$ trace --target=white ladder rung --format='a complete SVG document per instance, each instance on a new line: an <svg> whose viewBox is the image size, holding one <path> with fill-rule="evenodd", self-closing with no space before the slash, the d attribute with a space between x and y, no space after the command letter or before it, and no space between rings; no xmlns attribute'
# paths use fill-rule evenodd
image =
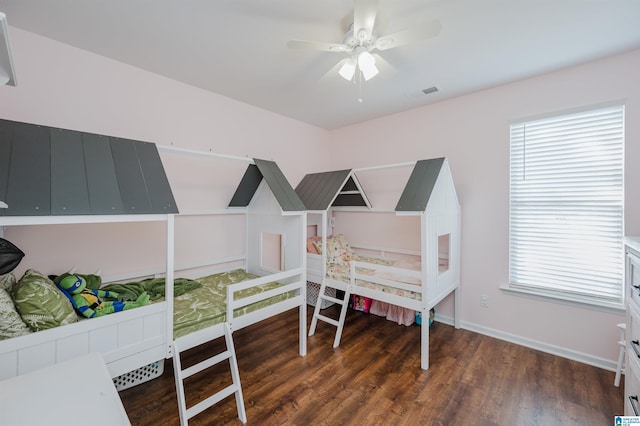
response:
<svg viewBox="0 0 640 426"><path fill-rule="evenodd" d="M183 379L189 377L215 365L230 358L232 354L228 350L215 356L198 363L190 367L182 370Z"/></svg>
<svg viewBox="0 0 640 426"><path fill-rule="evenodd" d="M346 302L345 301L334 297L325 295L320 295L319 298L336 303L342 305Z"/></svg>
<svg viewBox="0 0 640 426"><path fill-rule="evenodd" d="M339 324L339 322L338 321L328 317L318 313L317 318L323 321L333 325L337 327Z"/></svg>
<svg viewBox="0 0 640 426"><path fill-rule="evenodd" d="M246 423L247 420L240 381L238 365L233 341L231 329L228 323L224 323L224 335L226 346L226 350L220 353L210 357L186 369L182 369L181 354L181 340L174 341L174 351L173 355L174 367L174 374L180 421L181 426L188 426L188 420L227 397L235 393L238 416L241 422ZM184 380L189 377L224 361L228 359L231 372L232 384L197 403L190 407L187 407L185 394Z"/></svg>
<svg viewBox="0 0 640 426"><path fill-rule="evenodd" d="M194 405L186 410L188 418L192 418L206 409L214 405L225 398L233 394L238 390L238 386L233 384L212 395L204 400Z"/></svg>
<svg viewBox="0 0 640 426"><path fill-rule="evenodd" d="M336 327L336 333L333 346L335 348L339 346L340 340L350 299L350 295L349 286L335 282L332 284L330 280L323 280L320 286L318 298L315 307L310 326L308 335L310 336L314 335L318 320L320 320ZM342 306L340 310L339 318L337 320L321 314L320 311L322 305L321 300L327 300ZM342 291L345 291L342 299L324 294L327 287Z"/></svg>

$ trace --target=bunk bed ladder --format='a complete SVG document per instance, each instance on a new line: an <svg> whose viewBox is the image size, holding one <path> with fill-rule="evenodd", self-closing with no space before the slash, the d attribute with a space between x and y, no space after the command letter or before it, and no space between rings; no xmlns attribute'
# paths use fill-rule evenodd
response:
<svg viewBox="0 0 640 426"><path fill-rule="evenodd" d="M320 287L319 292L318 299L316 303L309 331L309 336L312 336L315 332L318 320L334 325L337 328L333 346L336 349L339 345L340 341L350 297L349 287L343 284L335 283L337 284L328 285L327 280L321 280L323 281ZM322 300L326 300L341 305L340 315L338 320L325 316L320 313L320 309L322 304ZM344 291L344 296L342 299L330 296L325 294L326 287L336 288L334 289Z"/></svg>
<svg viewBox="0 0 640 426"><path fill-rule="evenodd" d="M181 426L187 426L188 420L232 394L235 394L238 416L243 423L247 421L235 350L229 325L225 321L224 326L224 335L227 349L223 352L183 370L181 365L180 354L180 348L178 342L174 342L174 350L173 354L174 370L179 409L180 421ZM192 406L187 409L184 386L184 380L189 377L204 370L222 362L228 359L231 370L232 384L203 400Z"/></svg>

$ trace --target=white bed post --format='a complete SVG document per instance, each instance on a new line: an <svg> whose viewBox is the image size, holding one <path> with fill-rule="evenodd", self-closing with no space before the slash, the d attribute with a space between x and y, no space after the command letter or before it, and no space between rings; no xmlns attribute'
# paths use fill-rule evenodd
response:
<svg viewBox="0 0 640 426"><path fill-rule="evenodd" d="M323 248L321 254L320 252L321 258L321 277L323 281L326 274L326 252L328 232L329 228L331 225L328 213L328 210L323 210L322 213L322 230L321 228L322 246ZM330 230L333 232L333 229Z"/></svg>
<svg viewBox="0 0 640 426"><path fill-rule="evenodd" d="M172 356L173 346L173 317L174 297L174 254L175 232L175 220L174 215L171 214L167 216L166 233L166 267L165 300L167 313L166 324L167 332L166 336L167 340L167 351L166 356L167 358Z"/></svg>
<svg viewBox="0 0 640 426"><path fill-rule="evenodd" d="M426 371L429 367L429 320L430 316L429 311L429 297L428 290L431 284L428 274L428 265L430 258L428 248L428 235L430 235L428 229L427 216L425 212L420 212L421 230L421 267L422 283L421 306L421 314L422 318L421 325L421 368Z"/></svg>
<svg viewBox="0 0 640 426"><path fill-rule="evenodd" d="M454 293L454 325L456 329L460 329L461 315L461 299L460 292L461 258L460 254L461 250L461 211L459 207L456 215L456 219L455 235L453 243L455 245L452 250L450 249L450 258L454 258L456 262L455 269L455 274L456 285Z"/></svg>
<svg viewBox="0 0 640 426"><path fill-rule="evenodd" d="M4 232L5 228L4 226L0 226L0 238L4 238ZM0 208L8 208L8 206L5 202L1 201L0 202Z"/></svg>
<svg viewBox="0 0 640 426"><path fill-rule="evenodd" d="M307 290L306 275L307 267L306 262L307 258L306 253L307 223L307 213L302 211L300 223L301 223L300 230L300 243L301 251L299 249L301 265L303 273L304 281L302 284L301 291L302 302L299 309L299 356L305 356L307 351L307 332L306 328L307 322L307 306L306 302L307 298L306 294Z"/></svg>

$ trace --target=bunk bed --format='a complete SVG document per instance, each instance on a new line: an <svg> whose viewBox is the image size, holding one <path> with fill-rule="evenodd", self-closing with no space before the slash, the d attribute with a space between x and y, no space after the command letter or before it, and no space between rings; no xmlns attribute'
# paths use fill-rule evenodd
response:
<svg viewBox="0 0 640 426"><path fill-rule="evenodd" d="M348 306L351 302L351 294L373 299L371 308L384 316L392 306L408 310L411 316L418 312L425 321L421 329L421 369L429 368L429 311L449 295L454 293L454 326L459 328L460 234L460 208L448 162L445 157L401 164L309 174L305 176L295 190L308 208L308 222L318 234L307 245L319 247L318 253L307 253L307 276L310 281L321 283L308 335L313 336L319 320L337 327L333 347L339 346ZM339 212L353 212L359 214L382 213L400 217L418 217L416 233L420 236L420 251L415 251L355 243L351 245L343 235L333 235L335 215ZM374 209L358 178L359 173L402 167L412 168L394 210ZM339 318L332 318L321 313L323 300L341 305ZM335 296L343 291L344 297Z"/></svg>
<svg viewBox="0 0 640 426"><path fill-rule="evenodd" d="M0 170L8 171L0 174L0 237L23 226L138 223L162 223L165 232L164 265L160 270L147 270L105 277L104 282L120 282L142 277L164 277L164 295L173 295L175 273L206 270L205 266L224 274L234 269L251 274L224 286L224 299L219 303L222 307L199 329L193 325L179 332L174 332L174 318L183 315L174 310L174 297L165 297L145 306L0 341L0 380L20 375L94 352L101 354L114 380L153 365L162 364L165 358L174 359L181 423L186 424L187 420L228 395L235 394L240 420L246 421L232 335L233 331L294 308L300 309L299 355L306 355L306 272L303 251L307 212L275 162L158 146L154 144L4 120L0 120ZM227 209L179 212L158 150L169 153L243 162L248 165ZM197 216L239 216L244 218L246 232L244 244L246 254L232 258L210 259L207 265L175 265L175 221ZM190 408L186 407L182 382L185 377L229 358L232 374L232 385ZM227 351L186 370L180 368L180 352L223 336L227 342ZM262 238L265 232L281 235L288 242L282 249L280 265L264 267ZM81 165L70 168L68 164Z"/></svg>

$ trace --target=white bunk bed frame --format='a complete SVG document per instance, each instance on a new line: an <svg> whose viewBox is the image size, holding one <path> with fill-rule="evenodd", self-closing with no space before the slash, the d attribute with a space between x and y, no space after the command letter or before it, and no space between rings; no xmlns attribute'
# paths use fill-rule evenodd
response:
<svg viewBox="0 0 640 426"><path fill-rule="evenodd" d="M164 358L171 352L171 342L172 322L168 320L172 302L170 297L167 301L152 304L144 307L79 322L10 339L0 341L0 380L20 375L94 352L100 352L104 358L111 376L116 377ZM173 215L90 215L68 216L0 216L0 229L7 226L82 224L137 222L166 222L167 244L166 274L167 290L173 292L173 236L174 220Z"/></svg>
<svg viewBox="0 0 640 426"><path fill-rule="evenodd" d="M296 267L227 286L226 321L173 340L173 297L166 297L164 301L111 315L91 319L10 339L0 341L0 380L20 375L94 352L102 354L110 374L114 378L166 358L173 358L181 424L186 425L189 419L231 394L235 394L240 421L247 422L232 337L232 332L294 308L299 308L299 355L306 356L306 260L303 250L306 232L306 211L281 211L280 216L297 218L293 226L299 235L299 250L289 253L289 258ZM163 271L147 271L117 276L112 280L105 278L104 283L148 276L166 276L165 294L172 295L175 274L174 251L175 214L137 214L130 215L17 216L0 216L0 237L4 236L4 227L13 226L139 222L166 222L166 265ZM256 263L250 259L260 257L255 234L258 229L251 225L250 216L261 214L253 212L254 204L259 208L265 202L277 205L268 185L262 182L247 207L178 213L180 216L244 214L246 218L246 256L220 259L219 264L245 260L244 269L255 268ZM206 369L229 358L233 384L190 408L186 406L183 381L186 377ZM180 352L224 336L226 340L227 350L185 370L180 367ZM295 296L262 309L234 318L234 309L291 291L297 292ZM157 146L160 151L242 161L254 164L258 160L170 147ZM281 287L235 301L233 295L241 290L274 281L285 282ZM188 269L210 265L189 265ZM0 208L7 208L6 203L0 202ZM267 224L273 226L273 216Z"/></svg>
<svg viewBox="0 0 640 426"><path fill-rule="evenodd" d="M310 215L309 223L317 225L321 231L323 247L326 247L327 237L332 227L332 211L365 212L369 211L394 213L398 215L420 216L421 270L416 271L390 266L378 265L356 261L350 261L350 278L348 283L326 277L326 249L321 255L307 253L307 276L310 281L320 280L321 285L308 336L314 335L318 320L336 326L334 348L339 346L351 294L355 294L420 312L424 320L421 330L421 369L429 369L429 311L450 294L454 292L454 327L460 328L460 208L447 159L443 158L431 160L355 169L350 171L342 184L352 179L363 198L364 207L331 206L333 202L340 194L351 193L356 191L341 191L335 194L328 208L308 212L320 216L321 220L317 223ZM415 167L395 210L381 210L372 208L355 176L355 172L408 166ZM416 300L372 289L358 284L357 279L419 293L422 300ZM401 282L358 273L356 269L362 267L418 280L423 284L419 287ZM438 236L449 234L449 260L447 270L440 273L438 263ZM418 185L424 177L426 169L430 170L426 177L429 181L424 207L407 207L406 199L411 199L416 188L425 190L424 185ZM330 318L321 313L322 299L341 305L339 319ZM342 299L326 294L327 287L342 291L345 295ZM395 249L382 249L386 254L393 253ZM359 247L368 250L373 248Z"/></svg>

